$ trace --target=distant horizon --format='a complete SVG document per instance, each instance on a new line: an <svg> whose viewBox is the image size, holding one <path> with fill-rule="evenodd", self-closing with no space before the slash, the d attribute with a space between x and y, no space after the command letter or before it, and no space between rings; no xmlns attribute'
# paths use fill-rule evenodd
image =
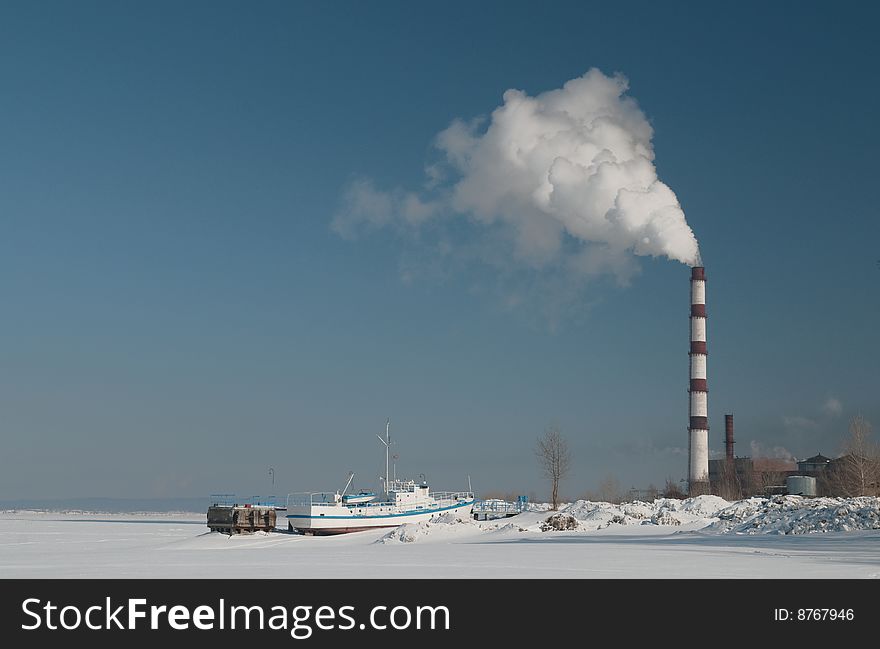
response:
<svg viewBox="0 0 880 649"><path fill-rule="evenodd" d="M183 496L159 498L125 497L111 497L93 496L92 497L38 498L6 499L0 501L0 509L14 507L34 507L42 509L51 506L68 504L76 508L85 503L99 504L126 503L163 503L167 504L176 503L187 503L191 504L204 501L207 506L210 496ZM145 512L154 510L141 510Z"/></svg>

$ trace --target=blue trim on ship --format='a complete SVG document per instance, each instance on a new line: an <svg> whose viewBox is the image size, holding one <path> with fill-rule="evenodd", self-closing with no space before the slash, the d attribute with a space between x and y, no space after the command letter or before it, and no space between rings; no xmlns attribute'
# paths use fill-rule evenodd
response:
<svg viewBox="0 0 880 649"><path fill-rule="evenodd" d="M464 501L458 504L452 505L447 507L434 509L430 508L425 509L393 514L377 515L326 516L316 515L287 514L287 519L313 519L336 520L376 520L415 515L433 514L474 504L475 500L471 501Z"/></svg>

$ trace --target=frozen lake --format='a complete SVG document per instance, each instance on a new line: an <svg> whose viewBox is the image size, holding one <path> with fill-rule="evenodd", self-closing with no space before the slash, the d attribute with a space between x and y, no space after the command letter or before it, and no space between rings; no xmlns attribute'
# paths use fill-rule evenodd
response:
<svg viewBox="0 0 880 649"><path fill-rule="evenodd" d="M601 529L543 533L534 527L548 515L533 511L500 522L482 523L468 522L426 528L407 542L387 537L388 529L330 537L309 537L279 532L229 537L207 531L204 514L94 514L11 511L0 513L0 578L98 577L121 578L273 577L288 578L848 578L880 578L880 529L795 535L766 534L762 535L721 534L702 531L705 521L675 527L659 525L617 525Z"/></svg>

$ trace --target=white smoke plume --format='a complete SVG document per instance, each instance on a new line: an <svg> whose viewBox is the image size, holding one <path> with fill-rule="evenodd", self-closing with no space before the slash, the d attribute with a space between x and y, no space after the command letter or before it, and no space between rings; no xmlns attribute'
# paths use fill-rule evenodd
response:
<svg viewBox="0 0 880 649"><path fill-rule="evenodd" d="M834 417L840 416L843 409L841 401L833 396L828 398L822 407L822 411L827 415Z"/></svg>
<svg viewBox="0 0 880 649"><path fill-rule="evenodd" d="M698 244L673 191L657 177L652 143L653 129L633 98L627 96L628 80L620 75L610 77L593 68L583 76L569 81L561 88L531 96L520 90L506 90L502 103L487 120L455 121L437 136L435 145L445 159L444 164L429 166L426 192L419 194L398 189L388 192L378 191L368 179L350 184L331 226L342 236L353 237L362 229L390 226L406 229L423 228L456 214L467 215L494 237L500 236L511 249L512 257L534 268L555 267L586 276L608 273L620 277L634 273L632 255L665 257L690 265L699 265Z"/></svg>
<svg viewBox="0 0 880 649"><path fill-rule="evenodd" d="M794 456L784 447L780 446L766 447L761 443L755 440L751 440L750 445L751 457L756 458L781 460L792 463L796 461Z"/></svg>

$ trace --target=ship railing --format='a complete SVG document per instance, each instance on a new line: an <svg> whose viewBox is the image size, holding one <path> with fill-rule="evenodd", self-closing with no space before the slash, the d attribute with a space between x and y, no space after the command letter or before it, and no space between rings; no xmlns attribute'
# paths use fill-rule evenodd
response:
<svg viewBox="0 0 880 649"><path fill-rule="evenodd" d="M515 503L499 500L486 500L476 501L473 509L474 513L488 513L509 515L521 513L525 507L525 501L519 501Z"/></svg>
<svg viewBox="0 0 880 649"><path fill-rule="evenodd" d="M447 505L454 504L458 502L466 502L474 500L474 493L466 491L454 492L448 491L446 492L434 492L431 494L438 503L442 505Z"/></svg>
<svg viewBox="0 0 880 649"><path fill-rule="evenodd" d="M392 492L396 491L401 492L410 492L415 490L416 486L420 486L413 480L393 479L388 481L388 491Z"/></svg>
<svg viewBox="0 0 880 649"><path fill-rule="evenodd" d="M302 492L287 494L287 510L294 508L309 508L327 506L338 506L343 503L337 501L337 492ZM474 493L465 491L455 492L433 492L426 498L419 498L407 501L405 506L416 508L420 507L429 508L439 506L441 507L474 500ZM387 507L389 503L382 501L360 503L353 505L360 509L367 509L375 507Z"/></svg>
<svg viewBox="0 0 880 649"><path fill-rule="evenodd" d="M234 494L211 494L210 498L211 506L218 507L243 507L247 508L254 507L276 507L277 496L272 495L266 496L260 496L238 497Z"/></svg>
<svg viewBox="0 0 880 649"><path fill-rule="evenodd" d="M211 494L210 496L211 506L228 507L234 506L236 502L235 494Z"/></svg>
<svg viewBox="0 0 880 649"><path fill-rule="evenodd" d="M333 506L338 504L336 492L300 492L287 494L287 509L298 507Z"/></svg>
<svg viewBox="0 0 880 649"><path fill-rule="evenodd" d="M268 507L275 508L276 506L277 496L273 495L264 496L258 495L250 496L244 506L259 507Z"/></svg>
<svg viewBox="0 0 880 649"><path fill-rule="evenodd" d="M290 493L287 497L287 508L298 507L300 508L329 506L352 505L343 503L340 496L335 492L302 492L300 493ZM355 504L358 508L374 507L388 504L381 502L368 502Z"/></svg>

